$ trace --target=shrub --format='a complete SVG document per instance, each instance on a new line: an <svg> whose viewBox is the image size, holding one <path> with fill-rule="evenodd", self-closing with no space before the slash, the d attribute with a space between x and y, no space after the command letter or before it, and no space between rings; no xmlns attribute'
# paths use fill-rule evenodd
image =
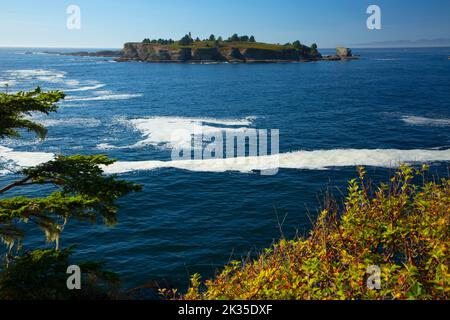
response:
<svg viewBox="0 0 450 320"><path fill-rule="evenodd" d="M414 179L425 175L424 171L402 166L388 184L382 184L376 189L366 182L364 169L360 168L359 178L350 181L343 210L328 208L322 212L308 238L289 241L284 238L255 260L246 263L232 262L217 277L202 284L198 275L194 275L191 287L183 299L389 299L449 299L449 239L450 183L449 179L433 182L413 183ZM369 266L378 266L381 271L381 286L379 290L369 288L367 284L370 276L367 272Z"/></svg>

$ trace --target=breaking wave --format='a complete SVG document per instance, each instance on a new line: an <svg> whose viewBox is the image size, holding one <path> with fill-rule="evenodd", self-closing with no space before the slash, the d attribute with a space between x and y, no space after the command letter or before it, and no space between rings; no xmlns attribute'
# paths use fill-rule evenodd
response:
<svg viewBox="0 0 450 320"><path fill-rule="evenodd" d="M8 76L13 78L13 80L37 80L46 82L55 83L62 82L65 77L66 73L61 71L48 70L40 69L26 69L24 70L7 70L6 73Z"/></svg>
<svg viewBox="0 0 450 320"><path fill-rule="evenodd" d="M94 80L89 80L81 82L75 79L66 78L66 72L54 70L36 69L25 69L23 70L8 70L5 72L6 78L1 80L0 84L9 84L9 86L15 85L22 82L33 82L40 81L58 85L60 90L67 92L80 92L100 89L106 85Z"/></svg>
<svg viewBox="0 0 450 320"><path fill-rule="evenodd" d="M115 100L126 100L141 97L144 95L142 94L109 94L105 95L93 96L86 97L82 97L70 96L65 99L67 101L72 101L70 102L79 101L94 101Z"/></svg>
<svg viewBox="0 0 450 320"><path fill-rule="evenodd" d="M450 126L450 119L442 118L442 119L413 116L404 116L400 119L404 122L408 124L414 125L418 125L441 126Z"/></svg>
<svg viewBox="0 0 450 320"><path fill-rule="evenodd" d="M173 168L197 172L223 172L232 171L246 173L258 170L276 170L281 168L303 170L323 170L335 167L349 167L358 165L390 168L395 167L402 163L422 163L450 161L450 149L442 150L415 149L411 150L387 149L334 149L330 150L298 151L275 155L221 159L193 160L165 161L120 161L104 168L105 174L117 174L138 171L147 171L166 168ZM34 166L52 160L54 156L52 153L26 152L16 152L9 148L0 146L0 161L4 167L0 169L4 175L6 169Z"/></svg>
<svg viewBox="0 0 450 320"><path fill-rule="evenodd" d="M164 168L174 168L199 172L222 172L233 171L247 173L257 170L274 170L283 168L287 169L308 170L323 170L334 167L369 166L391 168L403 163L421 163L445 161L450 161L450 149L444 150L426 150L420 149L410 150L388 149L334 149L331 150L300 151L257 157L197 160L163 161L151 161L117 162L112 165L105 168L106 173L111 174L128 173L126 172L152 170Z"/></svg>
<svg viewBox="0 0 450 320"><path fill-rule="evenodd" d="M156 147L175 148L182 149L191 145L191 134L198 135L212 135L224 132L242 132L246 131L256 118L254 117L247 117L243 119L226 119L204 118L170 117L159 116L144 118L127 120L121 119L119 123L127 125L140 132L144 139L133 145L122 147L113 146L108 144L101 144L96 147L100 149L138 148L150 145Z"/></svg>
<svg viewBox="0 0 450 320"><path fill-rule="evenodd" d="M19 169L22 168L35 166L52 160L54 158L54 154L50 153L38 152L16 152L12 149L0 146L0 174L6 174Z"/></svg>
<svg viewBox="0 0 450 320"><path fill-rule="evenodd" d="M41 119L37 118L39 119L32 119L40 123L46 127L64 126L69 127L90 127L88 128L96 127L101 125L101 121L99 119L91 118L80 118L58 119Z"/></svg>
<svg viewBox="0 0 450 320"><path fill-rule="evenodd" d="M105 84L102 84L101 83L97 84L88 86L85 86L73 89L69 89L63 90L66 92L78 92L85 91L96 90L101 88L105 86Z"/></svg>

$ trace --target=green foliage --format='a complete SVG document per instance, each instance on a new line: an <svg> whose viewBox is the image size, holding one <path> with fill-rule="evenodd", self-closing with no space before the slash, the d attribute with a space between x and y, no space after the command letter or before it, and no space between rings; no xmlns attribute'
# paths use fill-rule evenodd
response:
<svg viewBox="0 0 450 320"><path fill-rule="evenodd" d="M32 112L38 112L46 114L57 111L57 106L55 105L59 100L64 98L64 94L58 91L42 92L39 87L33 91L27 92L19 92L14 94L0 93L0 138L11 137L19 137L20 133L16 130L21 129L25 129L36 133L41 139L45 138L47 131L43 126L26 118L26 116L30 116Z"/></svg>
<svg viewBox="0 0 450 320"><path fill-rule="evenodd" d="M228 38L228 41L231 42L236 42L240 41L240 39L238 35L239 34L233 34L232 36Z"/></svg>
<svg viewBox="0 0 450 320"><path fill-rule="evenodd" d="M14 258L3 272L0 273L0 300L55 300L78 299L109 299L115 297L117 288L120 282L116 274L103 270L103 263L93 262L76 263L82 271L81 290L68 290L66 284L67 279L69 275L66 273L67 269L71 264L70 259L72 252L72 248L61 250L38 250L27 252L20 256Z"/></svg>
<svg viewBox="0 0 450 320"><path fill-rule="evenodd" d="M175 41L171 39L160 39L162 38L155 40L157 39L150 40L149 38L145 38L142 42L144 44L155 44L166 45L170 45L175 43Z"/></svg>
<svg viewBox="0 0 450 320"><path fill-rule="evenodd" d="M109 225L115 224L117 208L113 202L133 191L140 191L140 186L126 181L116 180L114 176L104 176L101 166L108 165L115 162L102 155L88 156L76 155L67 157L59 156L54 160L22 171L24 178L0 190L0 194L14 188L46 184L54 186L56 190L46 197L36 198L23 197L23 196L0 200L0 238L11 248L17 240L23 239L24 231L19 227L23 223L32 222L39 226L45 233L47 240L58 243L60 233L70 218L76 218L82 220L96 221L98 216L102 217L105 223Z"/></svg>
<svg viewBox="0 0 450 320"><path fill-rule="evenodd" d="M300 49L302 48L302 45L300 41L298 40L294 41L292 44L295 48Z"/></svg>
<svg viewBox="0 0 450 320"><path fill-rule="evenodd" d="M299 40L292 43L287 43L283 45L257 42L254 36L250 36L245 35L241 36L234 34L224 41L222 37L220 36L216 38L213 34L207 39L201 40L198 36L194 40L190 34L186 34L181 40L174 42L172 39L166 40L161 39L157 40L151 40L150 43L153 44L167 45L172 50L178 50L182 48L188 48L195 49L211 47L221 48L254 49L281 51L288 49L293 49L299 51L303 54L315 55L319 54L316 48L315 50L305 45L302 45Z"/></svg>
<svg viewBox="0 0 450 320"><path fill-rule="evenodd" d="M257 260L244 263L232 262L214 279L206 281L204 290L197 274L192 279L192 285L184 299L385 299L441 299L446 300L450 298L449 250L450 179L443 179L439 182L427 182L420 186L412 183L414 178L424 178L424 172L403 165L388 184L384 184L374 189L366 181L364 169L360 168L360 178L350 181L344 209L329 208L320 214L313 230L308 238L289 241L284 239L262 254ZM367 268L374 265L381 269L381 290L371 289L367 284L368 277Z"/></svg>
<svg viewBox="0 0 450 320"><path fill-rule="evenodd" d="M254 36L249 37L249 36L246 35L240 36L238 34L234 34L226 40L229 42L256 42Z"/></svg>
<svg viewBox="0 0 450 320"><path fill-rule="evenodd" d="M192 44L194 41L191 36L192 35L188 34L183 37L183 38L178 41L179 45L183 46L187 46Z"/></svg>
<svg viewBox="0 0 450 320"><path fill-rule="evenodd" d="M108 225L116 224L117 200L131 192L140 191L141 186L127 181L117 180L115 176L105 176L102 168L115 162L104 155L74 155L72 156L58 156L53 160L35 167L23 169L19 174L23 177L15 182L0 188L1 197L14 189L23 190L29 186L51 186L42 190L43 196L34 198L22 196L0 199L0 238L9 249L3 269L0 273L0 299L46 299L95 298L110 297L109 286L117 282L116 275L103 270L103 264L93 262L78 264L83 271L85 285L84 290L75 292L67 290L66 283L67 276L66 272L72 249L58 250L58 239L66 223L72 218L95 222L100 218ZM57 110L56 103L65 96L60 91L42 92L38 87L35 91L12 94L4 93L0 94L0 138L20 136L18 130L23 129L36 132L43 139L48 131L42 126L25 118L33 112L49 113ZM38 226L44 231L47 241L56 243L56 250L36 250L16 256L11 256L12 249L16 243L19 254L25 233L24 224L32 223Z"/></svg>

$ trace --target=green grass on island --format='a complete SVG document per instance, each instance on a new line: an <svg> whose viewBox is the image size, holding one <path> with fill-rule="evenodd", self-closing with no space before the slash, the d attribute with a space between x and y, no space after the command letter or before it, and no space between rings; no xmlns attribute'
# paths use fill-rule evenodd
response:
<svg viewBox="0 0 450 320"><path fill-rule="evenodd" d="M252 36L241 36L234 34L224 41L221 37L216 38L213 34L207 39L200 40L199 38L193 39L191 35L187 34L181 39L177 41L170 39L159 39L151 40L147 38L142 41L143 44L158 46L165 46L171 49L176 50L184 48L196 49L203 48L225 48L248 49L250 48L264 50L280 51L285 50L302 50L306 52L317 52L317 44L311 44L311 46L304 45L298 40L291 43L279 44L275 44L259 42Z"/></svg>

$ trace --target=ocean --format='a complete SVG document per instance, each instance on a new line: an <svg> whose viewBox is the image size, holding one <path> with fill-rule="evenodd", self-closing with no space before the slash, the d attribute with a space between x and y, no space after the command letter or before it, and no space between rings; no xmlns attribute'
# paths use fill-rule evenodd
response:
<svg viewBox="0 0 450 320"><path fill-rule="evenodd" d="M326 193L333 193L340 203L348 180L357 176L356 165L366 165L369 176L375 181L385 181L399 162L431 164L430 175L448 177L450 158L450 48L382 49L353 49L360 61L263 64L192 64L118 63L106 58L65 56L42 54L43 48L0 48L0 85L8 84L10 92L32 89L39 85L45 90L62 89L67 95L56 114L32 116L49 128L48 137L44 142L27 133L19 140L5 139L0 141L0 186L18 178L6 170L50 160L54 154L106 154L120 163L111 173L143 185L143 191L121 199L117 226L110 228L103 225L72 221L64 229L60 242L61 247L77 244L74 258L81 260L104 260L108 269L120 274L125 289L156 281L173 287L186 288L191 274L200 273L205 278L211 277L229 261L253 256L283 236L290 238L307 235ZM181 142L172 136L175 130L192 131L200 127L211 132L240 132L250 129L279 129L280 168L275 175L263 175L246 163L237 162L230 167L218 160L180 164L171 161L172 150ZM24 249L48 246L41 231L31 228L24 242ZM39 196L43 189L29 188L7 194Z"/></svg>

